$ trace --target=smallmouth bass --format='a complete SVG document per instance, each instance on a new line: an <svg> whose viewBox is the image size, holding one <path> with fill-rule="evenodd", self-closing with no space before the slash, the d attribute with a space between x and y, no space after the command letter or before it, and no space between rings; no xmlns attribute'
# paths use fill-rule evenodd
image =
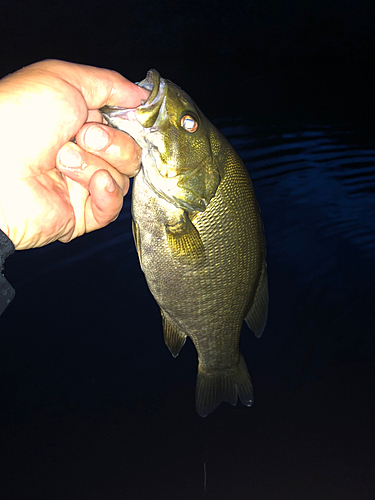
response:
<svg viewBox="0 0 375 500"><path fill-rule="evenodd" d="M265 239L260 212L251 181L243 162L228 141L205 117L190 97L176 85L160 76L156 70L150 70L138 85L151 92L149 98L137 108L127 109L106 106L100 110L109 125L131 135L142 149L142 168L134 179L132 197L133 233L141 267L145 275L149 288L161 309L165 343L174 357L178 355L188 336L192 339L198 354L198 371L196 389L196 408L199 415L205 417L224 401L236 406L238 396L243 404L249 406L253 403L253 389L245 361L239 349L241 327L244 320L258 338L262 335L267 320L268 304Z"/></svg>

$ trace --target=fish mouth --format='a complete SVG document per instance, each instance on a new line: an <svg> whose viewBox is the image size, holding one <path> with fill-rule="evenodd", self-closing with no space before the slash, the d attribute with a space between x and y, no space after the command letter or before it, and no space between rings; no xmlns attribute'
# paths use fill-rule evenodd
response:
<svg viewBox="0 0 375 500"><path fill-rule="evenodd" d="M147 100L143 104L147 104L152 102L157 96L159 91L160 81L161 77L158 71L154 69L150 69L147 73L145 79L139 82L136 82L136 85L150 92L151 92Z"/></svg>
<svg viewBox="0 0 375 500"><path fill-rule="evenodd" d="M151 91L151 93L147 101L137 108L137 119L145 128L149 128L155 125L159 116L161 108L166 97L167 89L167 82L162 78L157 70L152 69L147 72L146 78L138 84L142 88Z"/></svg>
<svg viewBox="0 0 375 500"><path fill-rule="evenodd" d="M166 97L167 86L166 82L160 75L158 71L154 69L150 69L147 73L145 79L137 83L138 86L151 92L147 100L142 102L141 106L134 108L125 108L114 106L103 106L99 110L110 126L130 134L139 144L139 135L142 130L138 127L134 127L134 123L137 122L144 128L148 129L155 125L159 115L160 109Z"/></svg>

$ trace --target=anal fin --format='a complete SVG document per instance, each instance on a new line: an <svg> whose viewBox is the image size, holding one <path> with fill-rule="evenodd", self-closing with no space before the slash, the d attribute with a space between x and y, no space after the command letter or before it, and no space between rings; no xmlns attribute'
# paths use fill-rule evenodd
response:
<svg viewBox="0 0 375 500"><path fill-rule="evenodd" d="M174 325L164 312L161 309L162 320L164 335L164 339L165 343L169 349L173 357L177 357L181 349L185 343L187 337L178 327Z"/></svg>

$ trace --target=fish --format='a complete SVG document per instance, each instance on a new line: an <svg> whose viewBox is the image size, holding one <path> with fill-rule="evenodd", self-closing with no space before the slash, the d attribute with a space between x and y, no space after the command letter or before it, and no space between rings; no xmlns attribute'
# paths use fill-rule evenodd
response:
<svg viewBox="0 0 375 500"><path fill-rule="evenodd" d="M239 347L243 320L258 338L262 335L268 316L268 288L265 239L262 219L251 179L240 157L225 137L203 114L191 98L178 86L151 69L138 85L150 92L148 99L143 101L139 107L132 109L105 106L100 110L108 125L130 135L142 149L142 165L132 184L132 216L133 234L140 264L150 290L160 308L165 343L173 356L177 357L187 338L192 340L198 355L195 403L197 413L204 418L224 401L236 406L238 398L243 405L251 406L253 402L253 388L247 366Z"/></svg>

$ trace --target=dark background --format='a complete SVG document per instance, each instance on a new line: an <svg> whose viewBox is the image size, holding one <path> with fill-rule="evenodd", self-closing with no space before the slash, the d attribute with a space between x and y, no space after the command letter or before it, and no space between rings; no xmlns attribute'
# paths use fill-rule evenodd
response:
<svg viewBox="0 0 375 500"><path fill-rule="evenodd" d="M342 0L232 1L166 1L160 2L145 0L116 2L105 0L86 2L63 1L52 3L42 0L37 3L4 0L1 5L1 70L4 75L32 62L46 58L55 58L116 69L135 82L141 80L148 68L155 67L161 74L182 85L211 117L232 114L257 115L257 120L284 121L290 114L295 115L342 120L347 117L360 123L372 123L371 103L373 98L374 8L372 1Z"/></svg>
<svg viewBox="0 0 375 500"><path fill-rule="evenodd" d="M271 303L269 322L263 337L258 341L244 329L241 343L255 387L255 402L252 408L222 406L206 419L199 419L194 408L196 353L189 341L175 361L164 346L158 309L145 284L131 239L129 196L118 220L107 228L66 245L56 243L45 248L16 253L6 263L6 276L18 293L0 321L0 497L6 499L125 499L129 498L228 499L375 499L374 402L374 246L360 246L357 218L345 236L327 236L321 227L330 209L330 198L318 197L296 202L277 192L278 176L261 181L255 174L254 181L266 228ZM306 123L352 131L358 144L374 150L374 2L321 0L228 2L133 1L41 2L2 1L0 8L0 77L43 58L56 58L115 69L134 81L140 81L151 66L186 90L216 124L239 121L254 131L248 141L277 133L282 137ZM373 185L369 185L362 210L371 221ZM343 198L347 221L354 217L350 197Z"/></svg>

